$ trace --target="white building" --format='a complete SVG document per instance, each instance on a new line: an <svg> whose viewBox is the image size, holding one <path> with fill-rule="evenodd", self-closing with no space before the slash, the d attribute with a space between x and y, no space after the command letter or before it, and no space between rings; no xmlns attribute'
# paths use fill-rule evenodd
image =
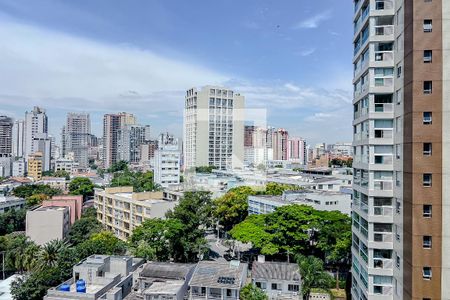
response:
<svg viewBox="0 0 450 300"><path fill-rule="evenodd" d="M65 171L69 173L70 174L74 173L78 168L79 166L79 164L73 160L68 158L59 158L54 161L54 171Z"/></svg>
<svg viewBox="0 0 450 300"><path fill-rule="evenodd" d="M158 184L164 187L168 187L170 185L176 185L180 183L180 160L181 156L180 147L177 140L167 134L162 134L158 144L158 148L155 152L154 180Z"/></svg>
<svg viewBox="0 0 450 300"><path fill-rule="evenodd" d="M48 207L41 206L32 210L28 210L26 214L26 235L38 245L43 245L55 239L63 240L68 234L70 227L70 214L69 207L46 206Z"/></svg>
<svg viewBox="0 0 450 300"><path fill-rule="evenodd" d="M248 214L265 214L274 212L276 208L292 204L307 205L313 207L314 209L326 211L339 211L350 216L351 212L351 196L352 195L338 192L314 191L287 191L281 196L266 196L268 195L252 196L248 196Z"/></svg>
<svg viewBox="0 0 450 300"><path fill-rule="evenodd" d="M184 159L185 168L190 169L194 167L207 166L214 166L223 170L243 167L244 157L244 114L245 102L244 97L231 90L220 87L212 86L206 86L199 90L193 88L187 91L185 98L184 127Z"/></svg>
<svg viewBox="0 0 450 300"><path fill-rule="evenodd" d="M12 136L13 140L12 145L13 143L13 156L16 157L24 157L25 133L25 121L23 120L16 120L14 123L13 128L13 132Z"/></svg>
<svg viewBox="0 0 450 300"><path fill-rule="evenodd" d="M123 160L132 163L138 163L141 158L141 147L146 141L147 133L150 129L150 126L136 125L123 125L120 129L118 133L118 156L119 160Z"/></svg>
<svg viewBox="0 0 450 300"><path fill-rule="evenodd" d="M26 169L26 165L25 160L26 159L22 158L17 159L19 160L13 161L12 166L12 176L17 177L24 177L25 175Z"/></svg>
<svg viewBox="0 0 450 300"><path fill-rule="evenodd" d="M1 214L10 210L14 210L23 208L25 205L25 199L14 197L12 197L0 196L0 214Z"/></svg>
<svg viewBox="0 0 450 300"><path fill-rule="evenodd" d="M48 132L48 119L45 110L39 107L35 106L32 111L25 113L25 117L24 130L25 133L24 138L24 154L25 160L32 154L41 150L37 149L39 145L35 145L35 138L39 139L43 139L47 138Z"/></svg>
<svg viewBox="0 0 450 300"><path fill-rule="evenodd" d="M66 124L62 131L62 156L65 157L69 151L73 153L75 162L79 163L79 166L84 168L88 167L88 153L90 136L91 130L91 126L90 117L88 113L68 113L67 115Z"/></svg>

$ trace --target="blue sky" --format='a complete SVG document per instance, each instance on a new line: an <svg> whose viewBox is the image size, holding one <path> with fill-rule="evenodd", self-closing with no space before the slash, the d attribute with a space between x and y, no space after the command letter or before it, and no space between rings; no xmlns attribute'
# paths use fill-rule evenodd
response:
<svg viewBox="0 0 450 300"><path fill-rule="evenodd" d="M42 0L38 1L0 0L0 113L20 118L35 105L43 106L48 111L51 133L58 136L68 111L85 111L91 113L94 134L101 135L102 114L123 111L135 113L140 123L153 125L155 134L167 130L181 136L184 91L193 86L218 84L233 88L245 96L247 108L267 108L268 124L288 129L291 135L302 136L312 143L344 141L351 141L352 13L352 1L324 0L309 1L303 0L276 1L256 0L194 0L190 1L114 0Z"/></svg>

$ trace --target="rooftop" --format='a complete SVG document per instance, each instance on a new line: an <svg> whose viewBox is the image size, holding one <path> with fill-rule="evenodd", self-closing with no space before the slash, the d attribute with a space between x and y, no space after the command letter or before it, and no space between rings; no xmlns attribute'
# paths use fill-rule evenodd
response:
<svg viewBox="0 0 450 300"><path fill-rule="evenodd" d="M166 279L170 279L185 280L189 272L195 265L195 264L170 263L158 262L150 262L145 265L143 269L139 274L142 277L157 278Z"/></svg>
<svg viewBox="0 0 450 300"><path fill-rule="evenodd" d="M299 267L296 263L273 262L254 262L252 268L252 278L271 279L293 281L300 281Z"/></svg>
<svg viewBox="0 0 450 300"><path fill-rule="evenodd" d="M156 281L151 284L151 286L144 290L143 294L147 295L154 294L177 294L180 289L181 288L182 288L185 282L184 280L166 280L168 281L160 282L156 282Z"/></svg>
<svg viewBox="0 0 450 300"><path fill-rule="evenodd" d="M209 287L218 288L228 288L239 289L241 286L241 278L246 275L242 274L247 271L248 267L247 263L241 263L238 261L225 262L209 261L200 261L197 266L195 270L192 278L189 284L191 286Z"/></svg>

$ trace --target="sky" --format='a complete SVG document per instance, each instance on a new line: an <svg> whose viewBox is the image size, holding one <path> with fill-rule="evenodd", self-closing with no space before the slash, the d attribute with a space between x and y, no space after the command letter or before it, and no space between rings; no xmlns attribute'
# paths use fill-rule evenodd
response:
<svg viewBox="0 0 450 300"><path fill-rule="evenodd" d="M159 0L39 0L0 0L0 113L19 119L36 105L46 109L49 119L49 132L58 138L68 112L90 112L93 133L100 136L102 132L102 118L104 114L124 111L136 114L139 124L151 124L153 135L167 131L182 137L184 94L187 89L212 84L228 87L245 96L247 108L266 109L268 125L287 129L290 135L304 137L309 143L351 141L352 101L352 1L332 0Z"/></svg>

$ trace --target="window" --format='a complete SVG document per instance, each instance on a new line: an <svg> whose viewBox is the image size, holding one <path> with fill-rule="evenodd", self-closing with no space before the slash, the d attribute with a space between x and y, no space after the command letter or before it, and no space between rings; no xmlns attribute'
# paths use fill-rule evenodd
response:
<svg viewBox="0 0 450 300"><path fill-rule="evenodd" d="M256 286L259 288L263 289L264 290L267 288L266 283L267 282L256 282Z"/></svg>
<svg viewBox="0 0 450 300"><path fill-rule="evenodd" d="M227 297L231 297L232 295L232 290L231 289L227 289L226 291Z"/></svg>
<svg viewBox="0 0 450 300"><path fill-rule="evenodd" d="M427 267L423 267L423 278L429 280L432 278L432 271L431 267L425 266Z"/></svg>
<svg viewBox="0 0 450 300"><path fill-rule="evenodd" d="M427 156L431 156L432 154L432 143L423 143L423 155Z"/></svg>
<svg viewBox="0 0 450 300"><path fill-rule="evenodd" d="M294 292L298 292L299 290L299 285L293 284L288 284L288 290Z"/></svg>
<svg viewBox="0 0 450 300"><path fill-rule="evenodd" d="M430 19L425 19L423 23L423 28L424 32L432 32L432 20Z"/></svg>
<svg viewBox="0 0 450 300"><path fill-rule="evenodd" d="M432 81L424 81L423 84L423 93L426 94L431 94L432 92Z"/></svg>
<svg viewBox="0 0 450 300"><path fill-rule="evenodd" d="M427 218L431 218L432 216L432 205L428 204L424 204L426 205L423 205L423 217Z"/></svg>
<svg viewBox="0 0 450 300"><path fill-rule="evenodd" d="M431 187L432 185L432 174L426 173L424 174L423 175L423 186L426 187Z"/></svg>
<svg viewBox="0 0 450 300"><path fill-rule="evenodd" d="M383 294L383 287L381 286L374 286L373 288L374 294Z"/></svg>
<svg viewBox="0 0 450 300"><path fill-rule="evenodd" d="M432 245L432 237L430 236L423 236L423 248L426 249L431 249Z"/></svg>
<svg viewBox="0 0 450 300"><path fill-rule="evenodd" d="M399 214L400 214L401 210L401 202L397 200L396 201L396 213Z"/></svg>
<svg viewBox="0 0 450 300"><path fill-rule="evenodd" d="M424 50L423 59L424 63L431 63L432 61L432 50Z"/></svg>
<svg viewBox="0 0 450 300"><path fill-rule="evenodd" d="M396 255L396 264L397 268L400 268L400 256Z"/></svg>
<svg viewBox="0 0 450 300"><path fill-rule="evenodd" d="M281 290L281 283L280 285L276 283L272 283L271 286L272 290Z"/></svg>
<svg viewBox="0 0 450 300"><path fill-rule="evenodd" d="M428 125L432 124L432 112L424 112L423 115L423 123L424 125Z"/></svg>
<svg viewBox="0 0 450 300"><path fill-rule="evenodd" d="M402 71L402 67L400 66L398 66L397 69L397 78L400 78L401 76Z"/></svg>

